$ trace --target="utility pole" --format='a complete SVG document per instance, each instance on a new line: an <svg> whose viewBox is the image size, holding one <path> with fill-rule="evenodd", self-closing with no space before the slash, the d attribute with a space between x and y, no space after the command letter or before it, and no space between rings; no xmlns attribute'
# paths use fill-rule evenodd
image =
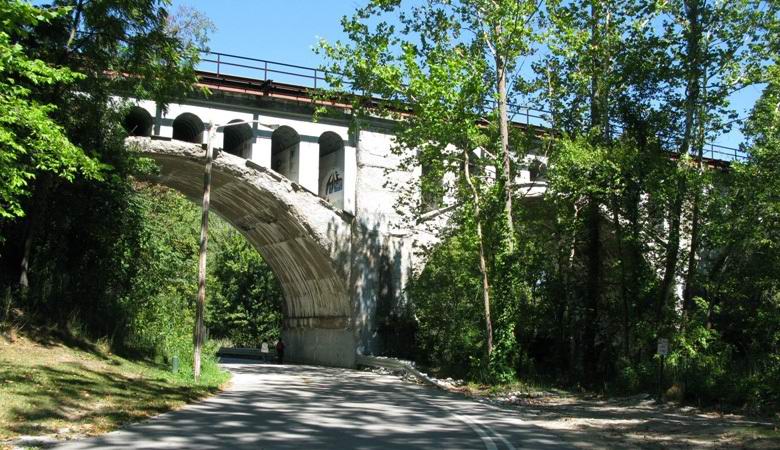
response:
<svg viewBox="0 0 780 450"><path fill-rule="evenodd" d="M213 137L216 129L210 121L207 127L207 138L206 161L204 173L204 183L202 203L202 215L200 235L198 281L198 293L196 305L196 310L194 340L194 363L193 372L195 380L199 382L201 371L201 352L205 336L203 321L206 292L206 272L209 208L211 184L211 174L213 158Z"/></svg>
<svg viewBox="0 0 780 450"><path fill-rule="evenodd" d="M273 131L280 126L261 123L257 120L250 121L232 122L228 124L217 126L211 122L207 125L207 138L206 161L204 172L204 183L202 203L202 215L200 235L198 276L198 293L196 305L196 311L194 335L194 351L193 372L195 380L199 381L201 373L201 356L203 344L205 340L205 330L203 325L206 295L208 224L211 183L211 175L213 159L213 144L216 131L231 126L253 123Z"/></svg>

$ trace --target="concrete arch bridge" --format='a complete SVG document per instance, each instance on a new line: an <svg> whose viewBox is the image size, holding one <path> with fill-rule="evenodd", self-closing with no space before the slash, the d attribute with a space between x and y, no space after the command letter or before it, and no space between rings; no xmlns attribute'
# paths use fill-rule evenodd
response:
<svg viewBox="0 0 780 450"><path fill-rule="evenodd" d="M221 124L248 122L226 127L216 134L211 205L213 210L242 232L272 268L281 283L285 297L283 334L290 360L346 367L354 367L356 354L380 354L389 339L398 339L386 325L405 308L404 289L413 268L422 265L419 249L435 241L451 205L426 213L422 227L419 219L410 221L395 209L403 190L413 185L424 169L403 170L398 156L393 153L393 122L376 119L359 130L352 129L350 113L313 120L315 104L309 89L324 81L316 69L214 53L205 56L205 63L214 63L213 70L199 72L200 83L211 91L211 96L195 95L163 108L152 102L134 100L124 123L131 136L126 143L156 160L161 168L156 181L178 190L199 202L202 186L206 123ZM525 199L540 197L546 188L543 174L546 158L529 154L528 170L521 170L516 183L523 189ZM526 126L544 127L540 117L525 111ZM271 77L283 78L285 82L271 81Z"/></svg>
<svg viewBox="0 0 780 450"><path fill-rule="evenodd" d="M406 306L402 293L416 260L415 248L436 236L428 230L419 230L405 221L394 208L400 193L387 182L389 178L397 185L411 185L420 172L400 170L398 157L392 154L392 123L379 121L358 132L350 132L350 115L313 120L314 109L306 87L204 72L200 81L213 92L208 97L196 95L163 108L153 102L127 99L132 105L124 122L130 136L125 144L153 158L161 168L154 181L178 190L197 202L201 199L207 123L221 124L253 122L220 128L213 139L216 153L213 163L211 209L240 231L269 264L282 285L285 300L283 334L289 360L352 368L357 354L380 354L390 331L383 325Z"/></svg>

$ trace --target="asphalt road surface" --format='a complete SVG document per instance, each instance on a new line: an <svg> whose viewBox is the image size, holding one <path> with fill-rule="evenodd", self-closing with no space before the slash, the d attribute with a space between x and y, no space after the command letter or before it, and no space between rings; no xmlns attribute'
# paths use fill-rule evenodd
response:
<svg viewBox="0 0 780 450"><path fill-rule="evenodd" d="M516 413L474 401L430 387L401 382L397 377L353 370L297 365L277 365L226 359L223 366L233 373L231 386L220 394L203 401L99 437L67 442L55 448L62 450L118 448L155 449L337 449L551 449L572 448L561 436L523 422Z"/></svg>

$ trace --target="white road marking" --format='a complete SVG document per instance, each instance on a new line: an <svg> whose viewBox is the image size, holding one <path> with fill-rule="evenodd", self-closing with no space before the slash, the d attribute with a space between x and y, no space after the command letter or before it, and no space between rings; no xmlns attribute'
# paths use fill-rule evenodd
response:
<svg viewBox="0 0 780 450"><path fill-rule="evenodd" d="M427 403L431 404L453 416L470 427L474 431L475 431L483 442L487 450L497 450L497 446L494 442L495 437L507 447L507 450L516 450L512 444L499 433L487 425L480 422L467 416L463 416L453 411L451 407L443 405L436 401L429 399L424 399ZM421 397L416 392L412 391L414 396L421 400Z"/></svg>

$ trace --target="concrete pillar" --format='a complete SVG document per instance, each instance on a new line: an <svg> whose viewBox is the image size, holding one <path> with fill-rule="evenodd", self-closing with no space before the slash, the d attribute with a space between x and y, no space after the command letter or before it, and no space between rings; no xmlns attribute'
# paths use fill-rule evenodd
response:
<svg viewBox="0 0 780 450"><path fill-rule="evenodd" d="M318 193L319 156L319 147L317 143L303 141L299 144L298 161L298 183L313 193Z"/></svg>
<svg viewBox="0 0 780 450"><path fill-rule="evenodd" d="M357 171L357 160L355 147L348 146L344 148L344 159L343 163L344 171L344 188L343 209L351 214L355 214L356 183Z"/></svg>
<svg viewBox="0 0 780 450"><path fill-rule="evenodd" d="M302 327L300 328L286 328L282 330L282 339L285 344L285 359L291 362L314 364L350 368L355 366L355 338L351 329L308 328Z"/></svg>
<svg viewBox="0 0 780 450"><path fill-rule="evenodd" d="M270 137L257 136L254 143L251 147L251 152L248 158L259 165L266 168L271 168L271 148L272 142Z"/></svg>

